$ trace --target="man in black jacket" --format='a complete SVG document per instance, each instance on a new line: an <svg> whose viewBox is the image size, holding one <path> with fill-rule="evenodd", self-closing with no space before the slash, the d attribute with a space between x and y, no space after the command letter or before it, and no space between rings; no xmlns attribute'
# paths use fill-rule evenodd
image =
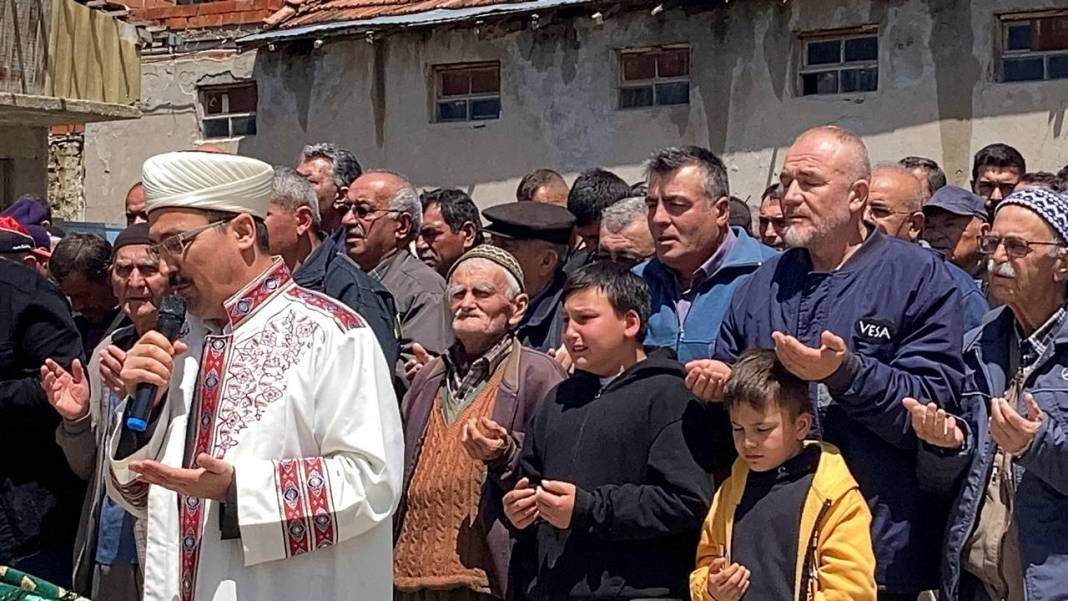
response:
<svg viewBox="0 0 1068 601"><path fill-rule="evenodd" d="M293 169L276 166L273 187L273 193L265 223L268 229L268 240L271 253L281 255L298 285L320 292L340 301L363 317L375 335L389 365L395 364L399 355L397 315L392 295L385 287L361 269L339 249L331 238L321 235L319 206L312 185Z"/></svg>
<svg viewBox="0 0 1068 601"><path fill-rule="evenodd" d="M641 346L651 298L644 281L621 265L598 261L572 274L563 290L568 325L563 338L576 368L575 374L552 390L529 422L521 456L522 479L504 498L506 516L521 533L513 558L512 583L516 594L538 600L603 598L622 599L688 599L688 572L692 569L699 530L713 493L708 417L703 406L687 391L683 367L664 349L647 356Z"/></svg>
<svg viewBox="0 0 1068 601"><path fill-rule="evenodd" d="M49 281L21 263L21 255L32 250L34 241L25 231L14 227L0 227L0 457L4 458L0 472L0 564L9 565L69 587L73 540L85 486L70 470L53 436L60 418L49 403L39 381L39 371L45 360L51 358L69 369L71 361L82 358L81 341L65 299Z"/></svg>

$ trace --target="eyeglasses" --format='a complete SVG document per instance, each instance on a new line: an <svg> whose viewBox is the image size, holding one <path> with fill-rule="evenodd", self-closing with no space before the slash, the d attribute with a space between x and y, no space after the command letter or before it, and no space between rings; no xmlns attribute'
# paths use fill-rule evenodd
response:
<svg viewBox="0 0 1068 601"><path fill-rule="evenodd" d="M173 235L165 239L159 243L150 247L150 254L158 258L171 258L180 256L199 234L207 230L220 225L228 223L232 218L228 218L206 224L179 234Z"/></svg>
<svg viewBox="0 0 1068 601"><path fill-rule="evenodd" d="M896 211L884 205L871 205L869 204L867 208L871 216L878 219L885 219L895 214L902 215L908 215L914 213L911 211Z"/></svg>
<svg viewBox="0 0 1068 601"><path fill-rule="evenodd" d="M342 201L335 201L332 206L342 217L351 210L358 219L366 219L371 215L377 213L397 213L402 211L398 209L376 209L364 203L354 203Z"/></svg>
<svg viewBox="0 0 1068 601"><path fill-rule="evenodd" d="M1065 245L1057 242L1031 241L1021 238L1012 236L984 235L979 237L979 249L982 254L993 254L1000 245L1004 245L1007 255L1012 258L1020 258L1024 257L1033 251L1032 246L1047 246L1064 247Z"/></svg>
<svg viewBox="0 0 1068 601"><path fill-rule="evenodd" d="M148 215L146 211L140 211L136 212L126 212L125 215L128 223L133 224L139 219L145 222L149 221L148 220Z"/></svg>
<svg viewBox="0 0 1068 601"><path fill-rule="evenodd" d="M642 262L649 258L626 252L614 253L608 251L600 250L593 255L593 261L607 261L630 267Z"/></svg>
<svg viewBox="0 0 1068 601"><path fill-rule="evenodd" d="M975 185L977 195L987 200L992 195L995 188L1000 191L1001 198L1004 198L1013 193L1016 183L995 182L985 181L978 181Z"/></svg>

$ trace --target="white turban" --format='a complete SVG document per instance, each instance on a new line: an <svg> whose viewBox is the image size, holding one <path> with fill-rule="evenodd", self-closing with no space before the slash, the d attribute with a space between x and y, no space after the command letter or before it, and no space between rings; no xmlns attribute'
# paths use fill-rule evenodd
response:
<svg viewBox="0 0 1068 601"><path fill-rule="evenodd" d="M142 176L146 211L150 213L155 210L165 208L184 208L232 213L248 213L254 217L265 218L272 193L273 179L273 167L256 159L229 154L200 152L171 152L152 157L144 163Z"/></svg>

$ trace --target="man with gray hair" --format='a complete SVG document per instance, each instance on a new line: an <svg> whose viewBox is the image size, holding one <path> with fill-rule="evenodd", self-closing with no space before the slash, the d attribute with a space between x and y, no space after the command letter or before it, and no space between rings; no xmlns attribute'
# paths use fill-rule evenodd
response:
<svg viewBox="0 0 1068 601"><path fill-rule="evenodd" d="M790 248L758 268L734 293L714 347L721 368L701 375L712 382L698 394L707 400L722 399L721 373L747 348L772 348L787 371L810 383L811 400L821 438L839 447L870 506L879 601L915 599L920 591L932 588L937 582L938 550L946 518L938 500L921 491L917 477L917 439L901 399L909 397L953 407L959 397L964 374L960 295L942 259L920 246L891 238L864 220L872 173L866 147L857 135L840 127L824 126L802 133L788 150L779 178L783 186L784 238Z"/></svg>
<svg viewBox="0 0 1068 601"><path fill-rule="evenodd" d="M324 236L320 229L320 214L316 196L311 184L296 171L285 167L275 167L272 192L265 221L267 227L270 252L282 257L298 285L324 294L340 301L364 318L374 332L389 365L394 365L399 357L396 311L392 295L376 280L367 274L338 248L332 239Z"/></svg>
<svg viewBox="0 0 1068 601"><path fill-rule="evenodd" d="M923 203L927 203L936 191L947 185L947 179L944 172L937 162L929 158L914 156L908 156L899 160L898 164L909 171L920 182L922 189Z"/></svg>
<svg viewBox="0 0 1068 601"><path fill-rule="evenodd" d="M634 269L649 285L652 302L645 345L672 348L687 370L686 384L697 392L708 382L696 379L710 363L721 320L737 287L765 261L775 255L775 251L761 244L741 228L729 226L730 196L727 170L721 159L704 147L670 147L658 151L645 164L648 189L646 200L648 224L655 243L656 257ZM736 454L733 448L729 418L719 405L710 408L712 422L710 439L715 448L715 474L718 480L726 477Z"/></svg>
<svg viewBox="0 0 1068 601"><path fill-rule="evenodd" d="M599 243L596 258L600 260L607 260L623 264L631 267L648 259L655 254L655 247L647 220L647 210L644 197L632 197L617 201L604 210L600 224Z"/></svg>
<svg viewBox="0 0 1068 601"><path fill-rule="evenodd" d="M339 203L343 204L347 190L353 181L361 175L362 169L354 154L349 150L338 147L331 143L318 143L304 147L296 169L312 186L318 202L322 231L331 234L338 230L342 215L339 208ZM334 241L339 242L343 240L343 236L339 234Z"/></svg>
<svg viewBox="0 0 1068 601"><path fill-rule="evenodd" d="M405 371L405 363L414 369L426 363L431 355L439 355L447 350L453 341L445 304L445 282L442 276L414 256L409 249L421 226L422 206L416 188L403 176L393 171L371 170L358 177L348 189L345 201L338 205L342 225L345 229L345 245L349 257L393 294L400 321L400 359L397 370L397 377L409 382L415 370Z"/></svg>
<svg viewBox="0 0 1068 601"><path fill-rule="evenodd" d="M455 600L480 601L506 598L512 540L503 515L503 493L515 487L526 423L548 391L567 376L549 356L522 345L514 333L530 303L524 288L524 273L517 259L501 248L481 244L460 257L449 271L449 307L457 343L422 369L416 376L401 406L405 434L405 464L403 494L394 521L394 579L397 601Z"/></svg>

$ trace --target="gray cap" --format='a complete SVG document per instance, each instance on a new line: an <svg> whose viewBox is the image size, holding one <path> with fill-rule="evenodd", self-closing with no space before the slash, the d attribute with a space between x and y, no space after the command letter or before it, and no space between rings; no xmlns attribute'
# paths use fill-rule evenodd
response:
<svg viewBox="0 0 1068 601"><path fill-rule="evenodd" d="M947 185L937 190L923 207L924 215L929 215L934 210L941 210L956 215L975 217L988 222L989 216L986 210L984 201L974 193L965 189L951 185Z"/></svg>

